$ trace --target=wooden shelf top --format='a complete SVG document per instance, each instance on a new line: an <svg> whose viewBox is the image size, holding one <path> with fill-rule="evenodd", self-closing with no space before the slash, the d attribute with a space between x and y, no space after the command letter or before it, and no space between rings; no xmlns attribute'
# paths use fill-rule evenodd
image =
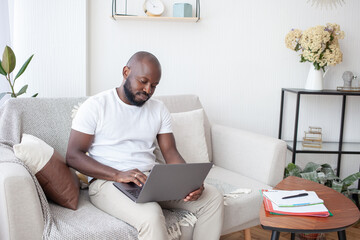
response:
<svg viewBox="0 0 360 240"><path fill-rule="evenodd" d="M160 16L158 17L142 16L138 16L120 15L114 15L114 19L116 20L120 19L125 20L141 20L160 21L169 21L188 22L196 22L201 19L199 19L196 17L164 17Z"/></svg>

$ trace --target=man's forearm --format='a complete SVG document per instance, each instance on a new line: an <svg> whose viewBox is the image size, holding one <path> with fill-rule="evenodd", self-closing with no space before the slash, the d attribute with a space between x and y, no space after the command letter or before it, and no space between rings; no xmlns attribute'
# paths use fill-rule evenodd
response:
<svg viewBox="0 0 360 240"><path fill-rule="evenodd" d="M172 151L171 153L166 154L166 156L164 156L165 160L167 164L177 164L186 163L185 161L177 150L176 151Z"/></svg>
<svg viewBox="0 0 360 240"><path fill-rule="evenodd" d="M68 154L66 158L67 163L69 166L86 175L94 178L115 181L117 177L117 175L121 172L113 168L100 163L87 155L85 153L79 152L81 153L72 154Z"/></svg>

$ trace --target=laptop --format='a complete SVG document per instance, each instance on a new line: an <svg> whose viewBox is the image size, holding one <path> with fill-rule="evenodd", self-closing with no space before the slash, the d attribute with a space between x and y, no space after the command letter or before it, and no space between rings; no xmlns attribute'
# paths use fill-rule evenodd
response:
<svg viewBox="0 0 360 240"><path fill-rule="evenodd" d="M132 200L137 203L156 202L163 201L184 199L191 192L201 187L205 179L213 164L209 162L210 163L199 163L177 164L158 164L154 166L142 187L137 186L135 183L123 183L115 182L112 184Z"/></svg>

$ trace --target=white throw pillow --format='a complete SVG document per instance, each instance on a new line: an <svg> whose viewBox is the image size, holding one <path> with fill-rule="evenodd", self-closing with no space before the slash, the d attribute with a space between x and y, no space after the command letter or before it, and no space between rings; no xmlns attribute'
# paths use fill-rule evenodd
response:
<svg viewBox="0 0 360 240"><path fill-rule="evenodd" d="M204 122L204 109L192 110L194 111L175 113L171 113L172 121L172 127L175 140L178 151L187 163L194 163L209 162L208 150L207 148L205 135ZM158 146L156 146L155 154L159 163L165 163L164 159Z"/></svg>
<svg viewBox="0 0 360 240"><path fill-rule="evenodd" d="M20 159L29 167L33 174L35 174L43 168L47 163L54 153L54 149L50 146L40 139L34 136L26 134L22 135L21 143L13 146L14 152L16 157Z"/></svg>

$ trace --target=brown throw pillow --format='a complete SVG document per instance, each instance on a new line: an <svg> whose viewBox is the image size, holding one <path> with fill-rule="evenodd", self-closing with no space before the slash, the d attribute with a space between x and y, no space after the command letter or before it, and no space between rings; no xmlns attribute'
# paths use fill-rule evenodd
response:
<svg viewBox="0 0 360 240"><path fill-rule="evenodd" d="M23 134L21 143L14 145L15 156L23 161L28 165L30 169L35 175L44 191L45 195L50 199L61 206L75 210L77 209L79 194L79 180L73 171L66 165L65 160L58 152L41 140L31 135Z"/></svg>
<svg viewBox="0 0 360 240"><path fill-rule="evenodd" d="M75 210L77 209L78 202L79 196L79 182L75 173L71 171L67 166L63 157L55 150L54 153L46 165L38 172L35 175L48 198L62 206Z"/></svg>

